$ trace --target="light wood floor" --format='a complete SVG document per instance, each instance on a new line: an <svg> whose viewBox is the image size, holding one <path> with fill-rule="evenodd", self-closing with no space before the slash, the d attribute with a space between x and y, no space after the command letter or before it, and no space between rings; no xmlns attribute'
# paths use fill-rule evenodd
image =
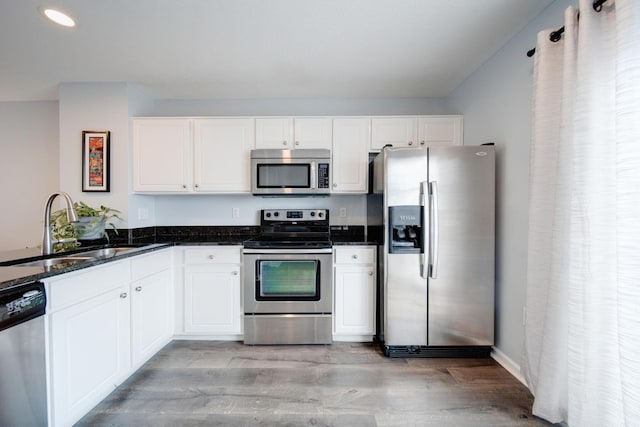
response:
<svg viewBox="0 0 640 427"><path fill-rule="evenodd" d="M531 414L532 397L525 387L492 359L391 359L384 357L375 344L336 343L325 346L248 346L235 342L173 341L81 420L79 426L352 426L551 426Z"/></svg>

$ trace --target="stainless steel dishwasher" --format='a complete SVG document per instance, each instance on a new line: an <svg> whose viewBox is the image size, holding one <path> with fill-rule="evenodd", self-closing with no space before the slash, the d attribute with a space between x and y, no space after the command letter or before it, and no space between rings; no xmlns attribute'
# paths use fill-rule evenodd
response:
<svg viewBox="0 0 640 427"><path fill-rule="evenodd" d="M18 287L0 291L0 426L12 427L17 426L47 426L47 415L44 318L46 302L46 295L44 285L38 281Z"/></svg>

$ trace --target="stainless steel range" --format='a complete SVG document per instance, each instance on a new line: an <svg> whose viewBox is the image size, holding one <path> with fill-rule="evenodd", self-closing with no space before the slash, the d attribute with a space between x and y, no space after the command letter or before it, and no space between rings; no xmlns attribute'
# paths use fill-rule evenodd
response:
<svg viewBox="0 0 640 427"><path fill-rule="evenodd" d="M329 238L329 209L306 209L288 210L270 209L261 211L260 237L245 242L243 251L244 285L244 344L328 344L332 343L333 263L331 242Z"/></svg>

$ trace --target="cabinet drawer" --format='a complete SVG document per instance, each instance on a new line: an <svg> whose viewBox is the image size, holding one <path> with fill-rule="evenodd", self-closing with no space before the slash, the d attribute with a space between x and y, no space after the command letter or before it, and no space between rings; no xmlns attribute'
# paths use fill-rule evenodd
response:
<svg viewBox="0 0 640 427"><path fill-rule="evenodd" d="M240 246L229 246L225 247L213 247L193 248L185 249L184 257L184 261L186 264L219 263L240 263L241 257L241 250Z"/></svg>
<svg viewBox="0 0 640 427"><path fill-rule="evenodd" d="M171 254L171 249L170 248L154 252L148 254L136 256L131 259L131 279L134 281L160 271L167 269L172 265Z"/></svg>
<svg viewBox="0 0 640 427"><path fill-rule="evenodd" d="M341 264L345 263L352 264L371 264L375 262L375 246L367 247L357 246L359 247L352 247L347 246L343 247L335 247L335 260L336 264Z"/></svg>
<svg viewBox="0 0 640 427"><path fill-rule="evenodd" d="M93 267L87 271L65 274L47 282L48 307L47 312L52 312L100 295L128 283L129 279L129 260L123 260L108 263L102 266Z"/></svg>

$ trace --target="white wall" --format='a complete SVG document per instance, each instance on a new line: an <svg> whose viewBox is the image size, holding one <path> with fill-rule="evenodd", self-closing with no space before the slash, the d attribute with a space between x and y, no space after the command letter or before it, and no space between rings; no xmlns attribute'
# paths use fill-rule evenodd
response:
<svg viewBox="0 0 640 427"><path fill-rule="evenodd" d="M0 193L3 207L0 211L0 251L39 246L42 241L43 214L45 202L50 194L58 190L59 179L58 148L58 103L54 100L40 102L8 102L0 103Z"/></svg>
<svg viewBox="0 0 640 427"><path fill-rule="evenodd" d="M533 58L526 57L526 52L535 45L537 32L547 28L555 30L563 25L563 11L570 4L577 5L577 1L558 0L553 3L456 89L447 99L450 111L464 115L464 126L465 144L475 145L487 142L495 142L497 155L497 209L496 322L496 347L516 364L520 364L523 339L522 314L525 296L527 257L530 127Z"/></svg>
<svg viewBox="0 0 640 427"><path fill-rule="evenodd" d="M166 226L177 225L259 225L259 209L282 208L315 208L330 209L330 225L364 225L366 221L366 201L365 196L350 196L346 195L323 197L257 197L249 195L209 196L199 195L195 196L156 196L156 225ZM232 208L239 208L239 218L232 218ZM347 216L343 218L339 217L340 208L346 208Z"/></svg>
<svg viewBox="0 0 640 427"><path fill-rule="evenodd" d="M59 86L59 118L60 188L69 193L74 201L82 201L93 207L104 205L121 211L124 221L116 225L120 227L127 227L128 205L129 159L129 146L128 87L126 83L66 83ZM110 192L82 192L82 130L110 130L110 174L111 179Z"/></svg>
<svg viewBox="0 0 640 427"><path fill-rule="evenodd" d="M269 115L297 115L301 116L310 115L376 115L447 114L445 100L440 98L417 98L363 99L348 98L340 99L336 98L316 99L251 99L229 100L156 100L153 115L160 116L237 116L250 115L262 116Z"/></svg>

